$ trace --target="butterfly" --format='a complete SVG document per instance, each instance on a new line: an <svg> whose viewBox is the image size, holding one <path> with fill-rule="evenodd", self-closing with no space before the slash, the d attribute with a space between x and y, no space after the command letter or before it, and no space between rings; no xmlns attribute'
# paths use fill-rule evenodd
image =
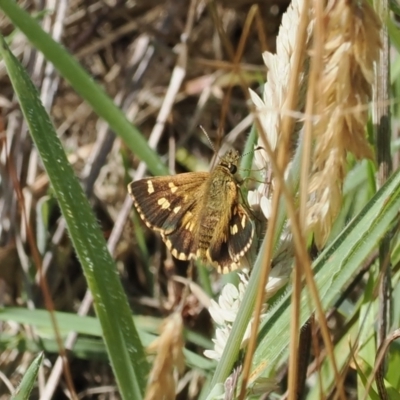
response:
<svg viewBox="0 0 400 400"><path fill-rule="evenodd" d="M184 173L173 176L164 176L147 178L131 182L128 186L128 190L133 200L134 205L142 219L149 228L160 233L163 240L173 256L180 260L199 259L217 268L220 273L227 273L240 267L241 261L251 247L254 235L254 223L242 202L239 179L235 175L238 167L239 153L234 150L230 150L222 157L220 161L211 172L196 172Z"/></svg>

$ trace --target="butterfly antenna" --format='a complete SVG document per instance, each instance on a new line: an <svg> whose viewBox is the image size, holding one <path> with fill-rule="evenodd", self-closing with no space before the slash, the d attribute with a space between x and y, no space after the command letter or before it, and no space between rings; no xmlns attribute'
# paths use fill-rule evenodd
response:
<svg viewBox="0 0 400 400"><path fill-rule="evenodd" d="M214 152L215 154L216 152L216 150L208 134L205 129L204 129L202 125L199 125L199 127L205 135L211 147Z"/></svg>
<svg viewBox="0 0 400 400"><path fill-rule="evenodd" d="M256 147L255 149L241 155L240 158L241 158L247 155L255 152L259 150L263 150L264 148L261 146Z"/></svg>

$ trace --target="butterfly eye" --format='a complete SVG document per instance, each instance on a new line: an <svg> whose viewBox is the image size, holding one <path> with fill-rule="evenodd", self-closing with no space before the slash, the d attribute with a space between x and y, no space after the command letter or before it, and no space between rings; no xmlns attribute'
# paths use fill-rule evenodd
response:
<svg viewBox="0 0 400 400"><path fill-rule="evenodd" d="M237 168L236 165L232 164L230 164L229 167L230 172L233 174L235 174L237 172Z"/></svg>

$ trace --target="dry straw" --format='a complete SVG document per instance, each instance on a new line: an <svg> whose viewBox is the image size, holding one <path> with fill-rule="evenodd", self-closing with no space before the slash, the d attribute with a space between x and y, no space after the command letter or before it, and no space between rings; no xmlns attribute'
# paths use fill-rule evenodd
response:
<svg viewBox="0 0 400 400"><path fill-rule="evenodd" d="M311 194L308 206L307 225L309 231L313 231L317 246L322 247L328 238L334 220L340 210L342 195L342 186L346 171L348 153L350 152L358 159L373 158L373 153L366 137L366 125L368 117L367 105L371 99L372 87L374 76L374 64L378 59L380 47L379 33L381 25L374 11L366 0L351 1L347 0L335 0L328 3L324 17L324 29L321 78L319 82L317 100L315 109L319 117L314 127L315 147L312 163L313 167L309 190Z"/></svg>
<svg viewBox="0 0 400 400"><path fill-rule="evenodd" d="M180 313L174 313L165 320L161 328L161 335L148 347L148 352L157 353L150 374L148 386L146 392L145 400L171 400L175 399L176 384L174 374L184 372L185 362L183 352L184 345L183 332L183 322Z"/></svg>

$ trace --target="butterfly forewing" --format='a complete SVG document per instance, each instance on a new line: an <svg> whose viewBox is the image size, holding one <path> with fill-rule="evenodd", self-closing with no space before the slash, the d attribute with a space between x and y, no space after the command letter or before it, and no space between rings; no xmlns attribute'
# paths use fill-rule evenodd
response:
<svg viewBox="0 0 400 400"><path fill-rule="evenodd" d="M148 178L133 182L128 185L128 190L141 217L150 228L162 232L165 236L176 230L187 211L193 208L197 197L201 191L209 173L187 173L174 176Z"/></svg>

